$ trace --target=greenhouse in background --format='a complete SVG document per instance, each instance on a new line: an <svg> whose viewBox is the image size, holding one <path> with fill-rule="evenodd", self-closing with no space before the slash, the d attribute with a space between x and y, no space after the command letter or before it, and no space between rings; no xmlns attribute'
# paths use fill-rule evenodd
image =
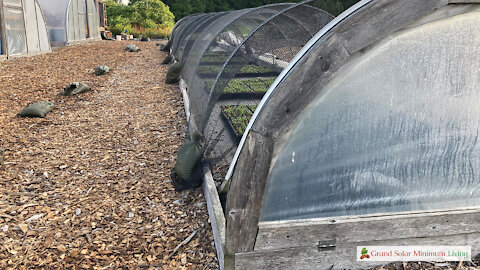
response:
<svg viewBox="0 0 480 270"><path fill-rule="evenodd" d="M98 0L59 0L55 1L49 0L38 0L45 15L50 42L52 47L58 47L89 39L101 39L100 32L100 18Z"/></svg>
<svg viewBox="0 0 480 270"><path fill-rule="evenodd" d="M6 57L21 55L31 55L39 53L51 51L44 17L40 8L36 0L4 0L0 8L0 28L1 54Z"/></svg>
<svg viewBox="0 0 480 270"><path fill-rule="evenodd" d="M317 8L316 1L308 1L298 4L278 4L244 10L189 16L178 22L172 34L171 53L182 66L181 79L190 131L198 130L204 135L207 151L204 158L211 165L206 169L204 186L221 266L230 269L355 269L379 266L378 262L357 262L357 246L414 245L426 246L443 245L470 246L478 254L480 234L480 159L478 102L480 93L480 0L430 0L397 1L393 0L363 0L335 18ZM226 192L226 203L220 204L217 189L221 196Z"/></svg>

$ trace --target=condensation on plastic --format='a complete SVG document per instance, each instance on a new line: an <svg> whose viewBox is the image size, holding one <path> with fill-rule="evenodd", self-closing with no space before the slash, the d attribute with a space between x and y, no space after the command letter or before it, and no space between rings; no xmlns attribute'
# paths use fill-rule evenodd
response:
<svg viewBox="0 0 480 270"><path fill-rule="evenodd" d="M13 8L4 6L4 10L6 27L6 34L8 53L10 55L15 55L25 53L27 52L27 47L26 38L24 17L22 8Z"/></svg>
<svg viewBox="0 0 480 270"><path fill-rule="evenodd" d="M306 43L324 26L335 17L317 8L324 3L320 0L316 1L309 1L289 7L280 12L253 31L233 53L229 55L215 81L212 88L208 90L210 94L202 126L206 138L214 138L209 143L209 160L216 160L220 167L229 165L239 140L228 131L229 127L224 125L220 105L218 101L229 83L234 79L239 80L238 76L243 67L253 64L267 68L273 72L278 72L270 75L257 75L265 79L270 78L272 82L276 76ZM232 100L227 104L258 104L259 100L253 103L245 100ZM257 85L249 84L249 80L241 80L246 87L255 89ZM263 86L268 89L270 84ZM228 154L224 151L233 152Z"/></svg>
<svg viewBox="0 0 480 270"><path fill-rule="evenodd" d="M268 179L261 217L261 221L270 221L425 210L448 209L480 205L480 147L478 140L480 129L480 115L478 110L480 71L480 12L476 11L406 29L385 39L344 66L298 119L276 158ZM314 81L299 82L298 87L306 87Z"/></svg>

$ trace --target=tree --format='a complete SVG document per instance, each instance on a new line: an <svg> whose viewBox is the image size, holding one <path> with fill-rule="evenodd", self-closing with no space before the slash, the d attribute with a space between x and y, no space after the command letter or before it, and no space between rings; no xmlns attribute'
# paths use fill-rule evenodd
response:
<svg viewBox="0 0 480 270"><path fill-rule="evenodd" d="M176 20L178 20L191 14L224 11L229 10L235 10L256 7L269 4L289 2L290 3L296 3L303 1L301 0L226 0L164 0L164 3L170 7L172 12L175 14ZM336 16L360 0L317 0L313 2L318 7ZM136 3L147 0L131 0L129 5L133 5Z"/></svg>
<svg viewBox="0 0 480 270"><path fill-rule="evenodd" d="M174 24L174 15L169 9L162 1L158 0L144 0L142 1L138 1L131 6L133 13L132 15L133 23L144 28L172 28Z"/></svg>
<svg viewBox="0 0 480 270"><path fill-rule="evenodd" d="M114 34L118 34L127 32L132 34L136 31L142 31L147 30L146 32L136 33L137 34L147 34L147 36L154 32L161 33L164 35L169 35L164 33L169 33L174 24L174 15L162 1L158 0L148 0L134 1L128 5L119 4L112 0L107 0L103 3L107 5L108 23L109 28Z"/></svg>

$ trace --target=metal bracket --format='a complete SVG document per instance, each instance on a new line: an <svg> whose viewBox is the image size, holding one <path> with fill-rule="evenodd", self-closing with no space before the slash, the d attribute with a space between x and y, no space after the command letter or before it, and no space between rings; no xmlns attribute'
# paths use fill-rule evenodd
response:
<svg viewBox="0 0 480 270"><path fill-rule="evenodd" d="M319 241L318 246L318 251L321 252L332 250L335 250L336 246L336 240L328 240L326 241Z"/></svg>

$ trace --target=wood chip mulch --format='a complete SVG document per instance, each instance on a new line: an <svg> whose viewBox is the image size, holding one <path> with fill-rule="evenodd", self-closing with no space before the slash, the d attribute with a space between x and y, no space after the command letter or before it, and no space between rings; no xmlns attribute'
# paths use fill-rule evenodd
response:
<svg viewBox="0 0 480 270"><path fill-rule="evenodd" d="M179 194L175 192L169 178L169 173L174 164L177 150L184 140L185 122L182 99L177 86L163 84L168 67L160 64L165 54L152 42L133 42L99 41L63 48L56 52L32 57L9 60L0 64L0 148L4 148L3 165L0 169L0 269L214 269L218 267L205 201L200 189ZM26 105L43 100L54 100L56 107L45 119L26 119L15 116ZM92 87L93 91L74 97L65 97L57 95L68 83L76 81L82 82ZM95 76L92 71L98 65L107 65L112 70L106 76ZM138 45L142 50L135 53L125 52L124 47L131 43Z"/></svg>

